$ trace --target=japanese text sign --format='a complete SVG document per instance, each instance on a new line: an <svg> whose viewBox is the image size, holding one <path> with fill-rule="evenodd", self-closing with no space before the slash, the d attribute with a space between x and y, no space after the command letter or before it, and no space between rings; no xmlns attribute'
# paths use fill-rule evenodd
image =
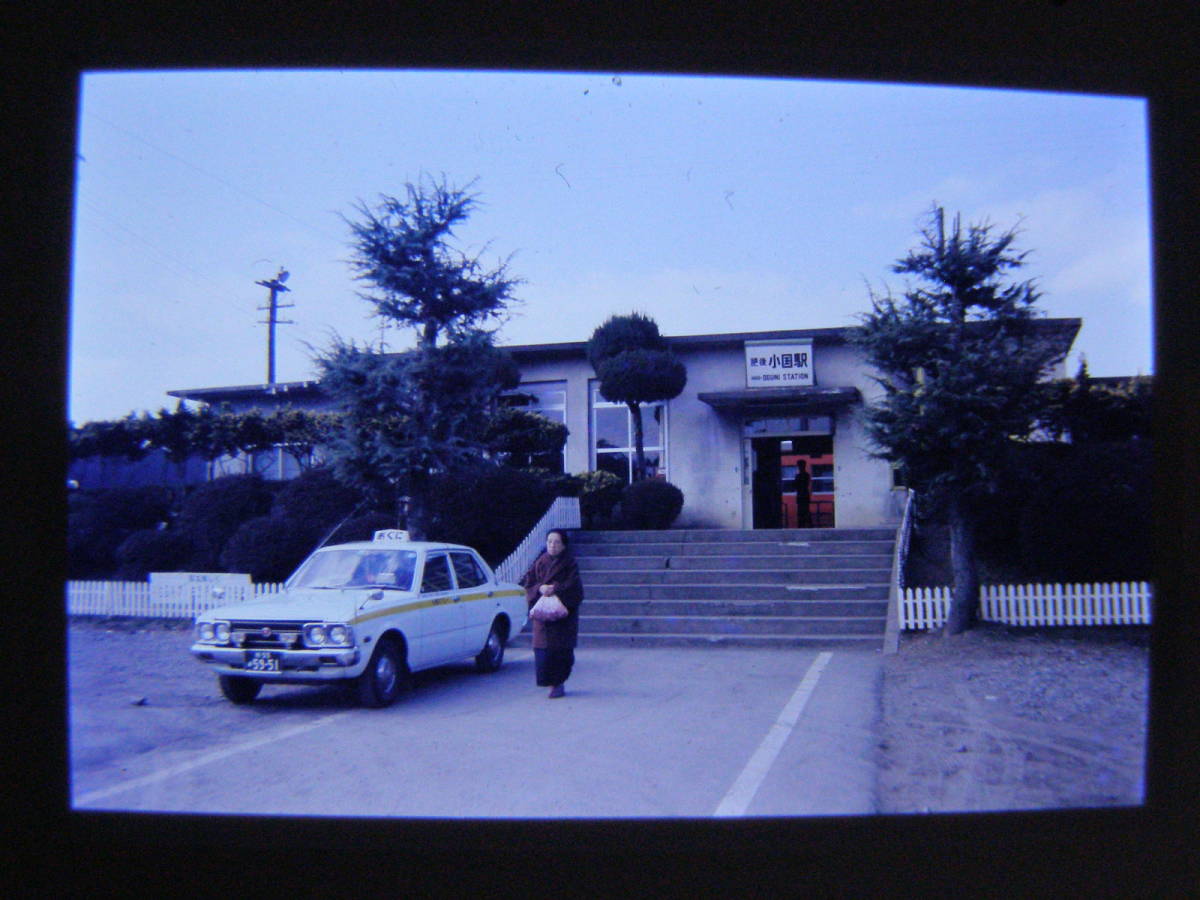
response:
<svg viewBox="0 0 1200 900"><path fill-rule="evenodd" d="M810 386L814 384L812 345L811 340L794 340L790 341L746 341L745 346L746 387L750 388L763 387L785 387Z"/></svg>

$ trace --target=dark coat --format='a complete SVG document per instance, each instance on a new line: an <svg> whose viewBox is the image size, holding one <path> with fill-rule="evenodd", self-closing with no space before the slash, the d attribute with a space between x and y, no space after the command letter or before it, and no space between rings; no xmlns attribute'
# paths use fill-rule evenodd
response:
<svg viewBox="0 0 1200 900"><path fill-rule="evenodd" d="M539 589L544 584L552 585L555 593L569 612L564 618L551 622L542 622L532 618L532 648L568 649L576 646L578 630L578 610L584 596L577 562L569 550L564 549L556 558L543 551L518 583L526 589L527 604L531 607L541 596Z"/></svg>

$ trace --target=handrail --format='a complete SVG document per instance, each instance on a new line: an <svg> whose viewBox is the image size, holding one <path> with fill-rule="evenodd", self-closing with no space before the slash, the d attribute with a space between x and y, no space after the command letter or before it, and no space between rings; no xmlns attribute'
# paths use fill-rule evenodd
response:
<svg viewBox="0 0 1200 900"><path fill-rule="evenodd" d="M886 655L898 652L900 628L900 607L901 597L904 587L904 573L912 524L912 510L915 493L912 489L906 489L904 506L900 524L897 530L896 541L893 556L892 574L890 581L883 650Z"/></svg>
<svg viewBox="0 0 1200 900"><path fill-rule="evenodd" d="M576 529L582 527L578 497L557 497L547 511L509 557L495 567L495 574L498 581L514 583L524 574L544 547L545 533L555 528Z"/></svg>

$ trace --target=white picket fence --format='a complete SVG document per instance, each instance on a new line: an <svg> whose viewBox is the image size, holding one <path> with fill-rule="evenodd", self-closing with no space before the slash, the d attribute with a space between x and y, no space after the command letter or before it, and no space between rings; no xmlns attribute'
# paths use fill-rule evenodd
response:
<svg viewBox="0 0 1200 900"><path fill-rule="evenodd" d="M987 585L981 586L981 616L983 620L1018 626L1147 625L1151 622L1152 589L1148 582L1122 582L1118 583L1067 584ZM951 593L950 587L930 588L908 588L903 591L900 607L900 627L906 631L940 627L947 618Z"/></svg>
<svg viewBox="0 0 1200 900"><path fill-rule="evenodd" d="M191 591L184 585L152 585L146 582L86 581L68 581L66 588L67 615L121 616L153 618L192 618L207 609L226 604L243 602L277 593L283 588L278 582L226 587L224 596L219 598L208 592Z"/></svg>
<svg viewBox="0 0 1200 900"><path fill-rule="evenodd" d="M556 528L569 529L578 529L581 525L581 518L579 500L575 497L557 497L548 510L512 554L495 568L496 580L514 583L524 574L545 546L545 536L548 531Z"/></svg>

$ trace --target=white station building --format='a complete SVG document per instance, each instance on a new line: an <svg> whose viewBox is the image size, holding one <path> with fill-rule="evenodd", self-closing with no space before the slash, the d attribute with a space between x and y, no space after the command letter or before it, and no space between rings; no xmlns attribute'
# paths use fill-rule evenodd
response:
<svg viewBox="0 0 1200 900"><path fill-rule="evenodd" d="M685 502L676 527L734 529L795 527L798 513L791 484L801 461L810 475L810 513L813 526L846 528L895 525L900 513L893 468L873 456L861 423L861 409L883 394L861 354L847 339L852 327L667 337L667 344L687 368L687 386L677 399L642 406L645 453L651 476L668 480L683 491ZM565 424L570 432L561 458L564 472L604 469L629 480L634 452L632 418L625 405L606 401L599 393L598 380L586 358L586 341L505 347L521 369L520 393L531 401L527 407ZM227 403L235 411L289 405L312 409L331 408L315 381L169 391L170 396L213 404ZM1060 343L1064 359L1081 327L1080 318L1041 319L1038 326ZM277 477L290 477L285 454L280 453ZM1052 377L1065 377L1065 362Z"/></svg>

